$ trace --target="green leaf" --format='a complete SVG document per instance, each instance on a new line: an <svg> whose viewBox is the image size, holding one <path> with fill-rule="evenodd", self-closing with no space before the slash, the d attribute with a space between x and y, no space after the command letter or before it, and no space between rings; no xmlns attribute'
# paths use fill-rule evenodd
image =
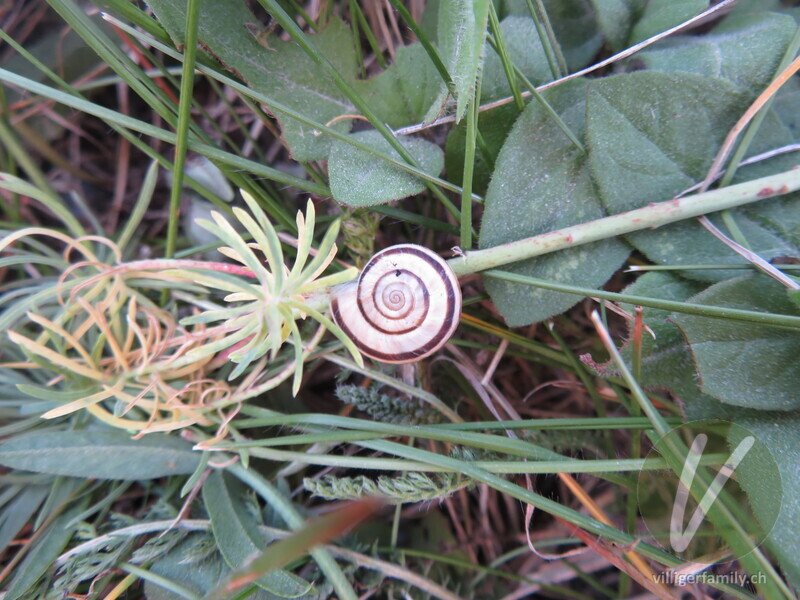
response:
<svg viewBox="0 0 800 600"><path fill-rule="evenodd" d="M782 10L784 3L780 0L737 0L730 9L729 16L744 14L749 14L755 12L772 11L776 12Z"/></svg>
<svg viewBox="0 0 800 600"><path fill-rule="evenodd" d="M644 330L642 336L640 370L637 380L642 387L649 389L665 389L675 394L683 406L715 400L701 392L697 380L697 370L690 348L679 328L670 318L670 312L666 310L644 307L642 313L643 323L650 331ZM669 272L650 272L642 275L632 284L625 288L624 293L633 296L651 297L678 302L686 301L703 289L703 284L682 278ZM632 340L633 322L628 321L629 336L620 352L628 366L632 369ZM633 317L635 313L633 305L622 303L622 307ZM611 366L603 368L603 374L618 372ZM714 414L707 417L714 418Z"/></svg>
<svg viewBox="0 0 800 600"><path fill-rule="evenodd" d="M790 584L800 590L800 564L797 559L800 554L800 538L797 534L800 529L800 474L796 466L800 463L800 412L780 412L746 409L723 404L705 395L704 399L686 405L687 419L715 418L729 420L753 433L767 448L775 458L781 477L782 496L771 484L767 486L762 473L757 469L746 469L736 473L738 481L747 494L754 513L761 523L769 523L775 509L775 503L780 499L778 517L765 543L772 555L776 557Z"/></svg>
<svg viewBox="0 0 800 600"><path fill-rule="evenodd" d="M800 290L788 290L787 293L791 301L792 300L799 308L800 306Z"/></svg>
<svg viewBox="0 0 800 600"><path fill-rule="evenodd" d="M604 214L590 177L585 155L575 148L538 102L532 102L518 118L500 153L486 199L480 242L481 249L491 247L598 218ZM586 286L601 286L627 257L628 250L624 244L613 238L513 264L508 271L558 282ZM577 296L547 291L489 278L485 284L495 304L510 325L519 326L542 320L565 310L581 300ZM546 92L545 98L578 137L582 136L584 124L584 93L586 82L578 79Z"/></svg>
<svg viewBox="0 0 800 600"><path fill-rule="evenodd" d="M477 79L483 60L483 49L487 25L489 6L489 0L442 0L439 6L439 19L438 32L439 52L452 80L456 103L456 123L461 120L474 93ZM443 81L437 98L424 119L428 121L435 119L441 111L449 92Z"/></svg>
<svg viewBox="0 0 800 600"><path fill-rule="evenodd" d="M420 43L399 47L394 62L385 71L366 81L355 81L355 88L372 108L380 119L395 129L422 121L425 115L436 99L442 80L424 48Z"/></svg>
<svg viewBox="0 0 800 600"><path fill-rule="evenodd" d="M18 567L15 576L7 589L4 600L16 600L25 596L26 594L47 571L68 543L77 527L77 524L70 527L66 526L87 507L89 499L87 495L80 500L75 502L59 516L54 519L45 532Z"/></svg>
<svg viewBox="0 0 800 600"><path fill-rule="evenodd" d="M800 81L793 78L780 89L770 110L750 146L749 156L778 147L786 146L800 141ZM775 234L788 246L795 249L800 248L800 193L796 192L743 208L741 213L762 227ZM769 175L795 167L797 163L797 155L793 152L738 169L733 183ZM786 256L797 257L798 252L787 252Z"/></svg>
<svg viewBox="0 0 800 600"><path fill-rule="evenodd" d="M30 434L14 438L0 445L0 464L16 469L74 477L123 480L151 479L171 475L193 473L198 463L201 454L193 452L191 444L177 438L161 434L150 434L136 441L123 431L93 431L65 431Z"/></svg>
<svg viewBox="0 0 800 600"><path fill-rule="evenodd" d="M595 11L598 25L610 48L615 51L619 51L625 48L633 22L637 2L630 0L590 0Z"/></svg>
<svg viewBox="0 0 800 600"><path fill-rule="evenodd" d="M637 64L651 70L688 72L727 79L742 89L758 92L768 84L774 76L780 61L796 29L794 19L786 15L766 12L742 15L727 19L710 33L702 36L678 36L669 38L636 55Z"/></svg>
<svg viewBox="0 0 800 600"><path fill-rule="evenodd" d="M628 41L628 45L633 45L681 23L708 8L708 0L648 0L643 15L635 25Z"/></svg>
<svg viewBox="0 0 800 600"><path fill-rule="evenodd" d="M705 318L684 314L673 314L672 318L683 331L691 347L700 377L702 391L725 403L743 407L765 410L792 410L800 408L800 372L797 368L797 357L800 353L800 336L797 331ZM718 283L693 297L691 302L785 314L800 315L800 311L787 297L782 286L767 276L758 274L743 276Z"/></svg>
<svg viewBox="0 0 800 600"><path fill-rule="evenodd" d="M758 468L745 470L737 474L740 483L747 494L756 516L763 523L769 523L775 509L779 508L778 516L768 538L768 546L773 555L777 556L780 564L795 589L800 589L800 567L797 558L800 554L800 539L797 534L800 529L800 475L796 466L800 463L800 413L762 413L754 411L735 411L733 421L753 433L768 449L776 460L781 477L781 489L776 489L770 478L765 478ZM781 498L780 507L775 506L777 498Z"/></svg>
<svg viewBox="0 0 800 600"><path fill-rule="evenodd" d="M687 73L639 72L610 77L590 84L587 99L587 136L592 172L608 213L619 213L673 197L703 178L721 142L746 106L747 96L726 80ZM632 233L625 238L656 263L683 264L746 264L743 258L716 240L699 224L693 221ZM752 249L766 258L796 254L796 248L739 211L733 211L740 227ZM730 277L732 271L693 271L686 274L696 279L713 280Z"/></svg>
<svg viewBox="0 0 800 600"><path fill-rule="evenodd" d="M575 71L586 66L592 62L602 45L602 36L598 27L595 12L589 0L545 0L545 8L567 64L570 71Z"/></svg>
<svg viewBox="0 0 800 600"><path fill-rule="evenodd" d="M284 42L271 35L260 41L250 30L260 22L249 10L244 2L234 1L201 0L198 39L201 46L227 69L243 79L253 89L321 123L326 123L339 116L358 112L324 69L317 64L295 42ZM338 19L332 19L327 27L314 38L314 43L349 83L354 81L357 68L350 29ZM277 117L281 125L283 136L297 161L326 159L331 141L331 137L314 135L314 129L278 112ZM186 4L184 0L148 0L149 4L178 47L183 44ZM330 126L343 131L349 131L351 120L343 119Z"/></svg>
<svg viewBox="0 0 800 600"><path fill-rule="evenodd" d="M551 73L533 21L530 17L510 16L502 20L501 27L507 50L514 65L535 85L551 80ZM485 194L499 152L514 122L520 113L513 104L478 113L478 128L489 151L491 160L489 164L483 151L476 152L473 176L473 190L480 194ZM487 102L512 95L499 55L492 49L488 47L483 51L487 53L481 79L481 102ZM463 123L451 130L447 140L445 160L446 171L450 180L457 182L462 181L465 151L466 127Z"/></svg>
<svg viewBox="0 0 800 600"><path fill-rule="evenodd" d="M590 83L587 98L587 132L592 170L608 210L613 213L639 208L654 200L664 200L688 187L701 178L729 128L746 105L746 101L733 85L722 79L683 73L638 72L610 77Z"/></svg>
<svg viewBox="0 0 800 600"><path fill-rule="evenodd" d="M150 568L150 571L194 593L199 597L203 595L228 574L230 570L214 547L214 541L208 533L191 533L168 552L159 556ZM149 581L145 581L144 588L146 600L185 600L185 598ZM260 591L250 598L257 597Z"/></svg>
<svg viewBox="0 0 800 600"><path fill-rule="evenodd" d="M203 500L210 517L213 532L219 549L228 565L233 569L240 568L256 555L261 553L267 545L268 541L258 530L259 523L248 509L246 504L248 489L236 479L219 470L214 470L203 486ZM311 589L311 584L285 570L275 570L258 579L258 585L272 594L282 598L295 598L305 594Z"/></svg>
<svg viewBox="0 0 800 600"><path fill-rule="evenodd" d="M337 140L331 149L329 162L330 186L333 197L342 204L355 207L374 206L422 192L425 188L424 183L418 178L404 170L351 145ZM438 146L425 140L410 138L401 138L401 142L425 172L435 176L442 171L444 160L443 153ZM379 132L371 130L352 134L354 139L398 160L403 160Z"/></svg>
<svg viewBox="0 0 800 600"><path fill-rule="evenodd" d="M215 547L214 540L208 533L191 533L171 550L157 559L150 569L154 573L201 597L207 593L218 583L230 575L231 570ZM145 595L148 600L184 600L186 599L149 581L144 582ZM280 597L258 588L254 592L247 596L248 600L276 600ZM310 599L315 595L310 594L304 597Z"/></svg>
<svg viewBox="0 0 800 600"><path fill-rule="evenodd" d="M22 529L37 510L48 494L48 486L39 485L37 486L27 486L20 491L8 505L4 507L0 516L0 552L4 551L8 545Z"/></svg>

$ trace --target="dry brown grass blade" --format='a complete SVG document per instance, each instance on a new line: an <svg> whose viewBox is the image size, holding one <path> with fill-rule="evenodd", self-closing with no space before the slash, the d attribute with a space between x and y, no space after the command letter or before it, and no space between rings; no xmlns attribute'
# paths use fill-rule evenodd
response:
<svg viewBox="0 0 800 600"><path fill-rule="evenodd" d="M800 56L797 56L754 101L728 133L698 191L705 192L720 175L724 164L732 152L739 137L747 126L761 109L765 106L778 91L800 68ZM800 284L764 259L730 238L721 231L705 216L700 216L698 220L700 224L719 240L735 252L744 258L758 269L791 290L800 290ZM764 188L764 197L770 197L774 191L770 188Z"/></svg>
<svg viewBox="0 0 800 600"><path fill-rule="evenodd" d="M579 500L596 520L613 527L614 524L600 507L586 492L570 474L560 472L559 476L561 480ZM655 574L641 555L631 550L624 553L630 561L645 578L655 581Z"/></svg>
<svg viewBox="0 0 800 600"><path fill-rule="evenodd" d="M553 517L566 528L570 534L579 538L588 546L638 583L662 600L679 600L680 597L675 595L670 591L658 583L654 576L648 577L625 561L622 555L623 550L616 546L558 517Z"/></svg>
<svg viewBox="0 0 800 600"><path fill-rule="evenodd" d="M283 540L271 545L261 554L244 567L237 570L208 594L207 600L220 600L230 597L254 582L265 573L278 569L306 554L312 549L342 535L375 516L384 507L384 501L376 498L367 498L345 503L341 507L328 514L313 521Z"/></svg>
<svg viewBox="0 0 800 600"><path fill-rule="evenodd" d="M800 56L798 56L792 62L756 99L732 128L726 137L711 166L704 180L699 192L703 192L707 190L720 173L723 164L727 159L733 149L737 139L744 129L757 113L800 68Z"/></svg>

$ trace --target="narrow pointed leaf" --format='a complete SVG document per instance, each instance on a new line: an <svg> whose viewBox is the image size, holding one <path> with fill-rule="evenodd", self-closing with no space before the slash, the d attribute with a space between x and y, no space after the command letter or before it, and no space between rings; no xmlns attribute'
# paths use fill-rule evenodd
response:
<svg viewBox="0 0 800 600"><path fill-rule="evenodd" d="M191 444L175 437L153 433L135 441L124 431L94 431L63 431L36 433L16 437L0 445L0 464L15 469L73 477L124 480L150 479L171 475L193 473L201 455L192 451Z"/></svg>
<svg viewBox="0 0 800 600"><path fill-rule="evenodd" d="M237 480L220 470L214 470L203 486L203 501L210 518L213 532L219 549L228 565L235 569L248 562L255 555L263 551L269 540L259 531L258 522L248 510L246 504L248 490ZM312 585L287 571L276 570L257 579L256 584L281 598L293 598L305 594Z"/></svg>

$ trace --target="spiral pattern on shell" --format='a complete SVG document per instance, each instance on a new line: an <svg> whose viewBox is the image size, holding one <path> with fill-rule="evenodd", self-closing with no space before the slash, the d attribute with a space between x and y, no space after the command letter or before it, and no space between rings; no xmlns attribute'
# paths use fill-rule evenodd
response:
<svg viewBox="0 0 800 600"><path fill-rule="evenodd" d="M457 327L461 308L461 293L457 278L445 261L427 248L411 244L402 244L390 247L378 253L367 263L356 283L345 284L333 293L331 307L334 321L355 344L362 353L378 361L390 363L404 363L417 361L433 353L446 343Z"/></svg>

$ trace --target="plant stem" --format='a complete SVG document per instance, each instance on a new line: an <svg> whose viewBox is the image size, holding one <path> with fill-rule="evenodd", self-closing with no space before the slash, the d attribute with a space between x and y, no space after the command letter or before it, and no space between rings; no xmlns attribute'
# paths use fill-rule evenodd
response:
<svg viewBox="0 0 800 600"><path fill-rule="evenodd" d="M483 250L465 251L463 255L447 261L456 274L462 276L556 251L644 229L651 229L668 224L800 190L800 168L796 167L785 172L696 195L652 204L641 208L516 241Z"/></svg>

